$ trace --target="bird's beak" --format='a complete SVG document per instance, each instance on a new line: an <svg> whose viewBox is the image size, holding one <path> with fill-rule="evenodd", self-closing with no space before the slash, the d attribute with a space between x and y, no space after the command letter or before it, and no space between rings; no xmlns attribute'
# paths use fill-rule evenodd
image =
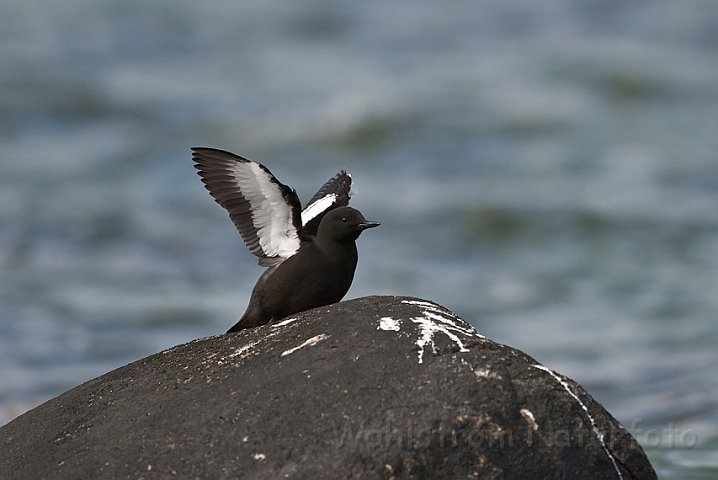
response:
<svg viewBox="0 0 718 480"><path fill-rule="evenodd" d="M373 228L378 226L381 224L378 222L365 220L357 225L359 226L359 227L362 231L369 228Z"/></svg>

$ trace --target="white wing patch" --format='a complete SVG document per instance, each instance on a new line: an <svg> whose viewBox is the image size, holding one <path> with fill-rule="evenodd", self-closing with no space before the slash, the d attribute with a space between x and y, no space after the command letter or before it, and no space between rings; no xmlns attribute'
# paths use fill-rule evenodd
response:
<svg viewBox="0 0 718 480"><path fill-rule="evenodd" d="M337 199L337 195L332 193L316 201L305 208L302 212L301 217L303 226L305 225L320 214L330 207Z"/></svg>
<svg viewBox="0 0 718 480"><path fill-rule="evenodd" d="M273 182L269 174L255 162L235 163L233 170L234 176L243 195L250 202L252 213L252 222L257 231L260 245L266 256L287 258L296 253L300 245L298 234L292 223L292 215L291 208L284 199L280 186Z"/></svg>

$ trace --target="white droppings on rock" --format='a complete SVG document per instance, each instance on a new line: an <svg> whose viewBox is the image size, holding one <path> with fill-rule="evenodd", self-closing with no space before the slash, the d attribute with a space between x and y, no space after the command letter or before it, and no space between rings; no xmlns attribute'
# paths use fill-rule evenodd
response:
<svg viewBox="0 0 718 480"><path fill-rule="evenodd" d="M431 318L427 316L429 318L411 318L411 321L418 324L420 329L420 338L416 341L416 345L419 346L419 363L423 363L423 359L424 349L426 345L431 345L433 353L436 353L436 348L433 338L435 333L439 332L443 333L447 336L459 346L460 352L466 352L470 351L466 348L461 340L452 330L459 330L446 325L444 325L437 323ZM426 314L430 312L425 312Z"/></svg>
<svg viewBox="0 0 718 480"><path fill-rule="evenodd" d="M245 353L249 351L256 346L279 333L278 331L274 331L267 334L262 338L258 340L249 343L239 348L234 352L230 354L226 357L222 357L217 361L218 365L221 365L225 363L230 359L242 356Z"/></svg>
<svg viewBox="0 0 718 480"><path fill-rule="evenodd" d="M287 319L272 325L272 328L276 328L284 326L289 324L297 320L297 318L290 318L288 319Z"/></svg>
<svg viewBox="0 0 718 480"><path fill-rule="evenodd" d="M498 379L502 379L501 375L487 368L481 367L476 367L473 371L476 377L481 378Z"/></svg>
<svg viewBox="0 0 718 480"><path fill-rule="evenodd" d="M331 335L324 334L320 334L309 339L300 345L291 349L284 351L281 355L282 357L290 354L306 346L311 346L315 345L321 341L328 339Z"/></svg>
<svg viewBox="0 0 718 480"><path fill-rule="evenodd" d="M257 460L264 460L266 459L266 455L261 453L255 453L253 456L254 459Z"/></svg>
<svg viewBox="0 0 718 480"><path fill-rule="evenodd" d="M598 439L606 454L612 462L615 469L620 479L623 479L623 476L614 457L610 452L605 442L604 435L599 429L594 419L586 406L570 388L568 384L559 377L555 372L548 368L541 365L532 365L533 367L544 371L548 373L560 383L570 396L574 398L585 412L592 426L592 430Z"/></svg>
<svg viewBox="0 0 718 480"><path fill-rule="evenodd" d="M537 431L538 429L538 425L535 420L533 413L529 410L524 408L520 409L520 413L522 416L527 422L531 427L533 431Z"/></svg>
<svg viewBox="0 0 718 480"><path fill-rule="evenodd" d="M420 335L415 344L419 347L419 363L423 363L424 350L427 345L431 345L432 351L436 354L436 349L434 341L434 334L438 332L443 333L458 345L460 352L469 352L459 335L484 339L485 337L450 311L429 302L418 300L403 300L402 303L419 306L423 311L424 316L409 319L420 326Z"/></svg>
<svg viewBox="0 0 718 480"><path fill-rule="evenodd" d="M463 334L469 336L477 336L481 338L486 338L477 332L474 328L467 324L465 326L460 324L453 320L431 312L425 311L424 313L426 317L431 319L445 324L451 328L458 331ZM454 318L458 320L458 316Z"/></svg>
<svg viewBox="0 0 718 480"><path fill-rule="evenodd" d="M253 347L257 345L261 341L255 341L247 344L239 348L234 352L226 357L229 358L233 358L241 355Z"/></svg>
<svg viewBox="0 0 718 480"><path fill-rule="evenodd" d="M261 342L261 339L256 341L250 342L248 344L244 345L226 357L222 357L217 360L217 365L222 365L227 362L228 359L234 358L240 356Z"/></svg>
<svg viewBox="0 0 718 480"><path fill-rule="evenodd" d="M390 317L384 317L380 319L379 327L378 325L377 330L394 331L400 331L400 321L393 319Z"/></svg>
<svg viewBox="0 0 718 480"><path fill-rule="evenodd" d="M415 305L420 307L425 310L429 310L438 313L450 316L455 318L459 318L456 315L444 308L430 302L418 300L402 300L402 303L406 304Z"/></svg>

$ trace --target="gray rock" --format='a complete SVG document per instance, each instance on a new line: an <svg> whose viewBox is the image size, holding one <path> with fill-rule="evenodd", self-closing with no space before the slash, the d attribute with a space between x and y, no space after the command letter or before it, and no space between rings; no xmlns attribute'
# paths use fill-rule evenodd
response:
<svg viewBox="0 0 718 480"><path fill-rule="evenodd" d="M279 323L247 331L197 340L142 359L77 387L28 412L1 428L0 463L6 479L152 478L251 479L272 478L316 479L359 478L608 479L656 479L656 475L637 441L575 382L542 366L518 350L487 340L453 313L433 303L405 297L366 297L308 311Z"/></svg>

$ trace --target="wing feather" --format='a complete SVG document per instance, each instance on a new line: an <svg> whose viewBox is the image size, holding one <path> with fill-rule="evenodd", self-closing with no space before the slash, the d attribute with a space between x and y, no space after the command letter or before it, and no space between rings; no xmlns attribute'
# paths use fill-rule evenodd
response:
<svg viewBox="0 0 718 480"><path fill-rule="evenodd" d="M250 251L259 258L259 264L265 266L274 265L295 254L299 248L302 238L300 211L301 207L298 196L292 188L279 182L265 166L225 151L209 148L192 148L195 165L205 187L218 203L228 211L229 215Z"/></svg>
<svg viewBox="0 0 718 480"><path fill-rule="evenodd" d="M316 235L320 221L327 212L335 208L348 205L352 192L352 177L344 169L326 182L312 198L304 209L301 214L303 230L306 235Z"/></svg>

